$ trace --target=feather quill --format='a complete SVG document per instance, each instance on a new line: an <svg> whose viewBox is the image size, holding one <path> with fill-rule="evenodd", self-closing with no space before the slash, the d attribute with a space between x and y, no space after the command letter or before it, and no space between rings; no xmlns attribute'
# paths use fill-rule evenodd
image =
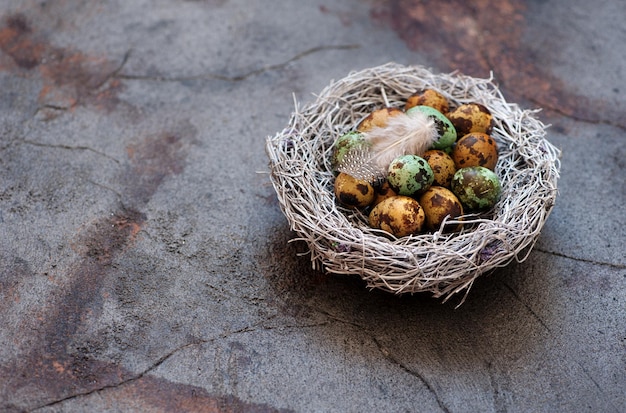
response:
<svg viewBox="0 0 626 413"><path fill-rule="evenodd" d="M353 148L343 157L342 161L338 166L338 170L359 179L371 182L379 181L386 178L389 164L398 156L409 154L421 156L438 139L438 133L433 119L420 112L414 112L410 115L400 114L389 118L385 127L375 127L363 133L363 143Z"/></svg>

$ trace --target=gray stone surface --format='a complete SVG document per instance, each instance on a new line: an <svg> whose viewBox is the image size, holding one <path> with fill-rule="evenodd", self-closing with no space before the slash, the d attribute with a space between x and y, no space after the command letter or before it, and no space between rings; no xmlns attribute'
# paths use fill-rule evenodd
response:
<svg viewBox="0 0 626 413"><path fill-rule="evenodd" d="M626 36L621 19L626 11L621 1L564 1L500 2L497 10L484 1L411 2L342 0L333 2L215 0L101 1L0 1L0 412L159 412L284 411L307 412L421 411L468 412L626 412L626 223L625 120ZM548 138L563 151L558 202L528 260L480 278L461 307L420 295L399 297L366 289L358 279L328 276L311 270L303 245L293 242L268 177L265 138L286 126L295 99L305 103L332 80L387 61L424 65L440 71L458 70L483 77L493 70L505 93L527 107L543 107L540 118L551 125Z"/></svg>

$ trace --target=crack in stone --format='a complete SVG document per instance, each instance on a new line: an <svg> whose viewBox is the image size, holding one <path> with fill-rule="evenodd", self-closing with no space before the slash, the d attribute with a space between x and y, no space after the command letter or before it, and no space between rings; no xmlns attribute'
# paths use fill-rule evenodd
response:
<svg viewBox="0 0 626 413"><path fill-rule="evenodd" d="M31 412L50 407L75 399L97 393L102 391L119 387L141 379L146 375L157 368L176 353L188 347L204 343L200 340L187 343L169 352L158 359L146 369L138 374L113 384L102 386L89 391L76 393L31 409L30 412Z"/></svg>
<svg viewBox="0 0 626 413"><path fill-rule="evenodd" d="M128 61L131 55L132 51L132 49L128 49L125 53L119 65L99 83L92 89L97 90L99 89L109 81L112 79L116 78Z"/></svg>
<svg viewBox="0 0 626 413"><path fill-rule="evenodd" d="M233 335L256 331L259 326L262 326L262 323L257 323L231 332L225 332L217 337L206 339L198 339L182 345L174 349L163 355L145 369L139 373L113 384L105 385L88 391L76 393L44 404L31 409L29 412L34 412L38 410L54 406L68 401L87 396L103 391L120 387L134 382L141 379L156 369L177 353L191 347L214 342L219 339L224 339ZM273 327L263 327L266 329L273 329ZM295 326L298 327L311 327L309 326ZM318 325L322 325L320 322Z"/></svg>
<svg viewBox="0 0 626 413"><path fill-rule="evenodd" d="M509 292L513 295L515 299L523 305L531 314L546 330L553 338L554 336L551 330L539 315L524 301L510 285L505 282L501 283L503 284ZM576 365L580 368L585 375L595 386L602 395L606 397L606 395L603 389L600 385L591 375L588 371L582 364L579 360L573 360ZM611 406L615 408L615 411L619 411L618 410L609 399Z"/></svg>
<svg viewBox="0 0 626 413"><path fill-rule="evenodd" d="M577 360L575 360L576 365L580 366L579 367L588 379L593 383L600 393L601 394L605 397L610 405L614 408L616 413L620 411L614 404L606 395L603 388L600 385L591 375L585 367Z"/></svg>
<svg viewBox="0 0 626 413"><path fill-rule="evenodd" d="M123 202L123 198L120 192L108 186L94 181L90 179L85 180L95 186L102 188L111 192L115 194L123 208L127 208L126 207Z"/></svg>
<svg viewBox="0 0 626 413"><path fill-rule="evenodd" d="M545 250L537 248L534 250L540 252L547 254L569 259L581 262L589 263L591 264L605 266L618 269L626 269L626 264L621 264L606 262L598 261L587 259L572 256L557 252Z"/></svg>
<svg viewBox="0 0 626 413"><path fill-rule="evenodd" d="M355 327L369 336L372 341L373 341L384 358L421 382L422 382L435 399L442 411L449 413L450 411L437 393L434 388L426 378L417 371L412 370L393 355L381 342L375 335L367 331L367 328L357 323L343 319L321 309L311 307L311 309L337 322Z"/></svg>
<svg viewBox="0 0 626 413"><path fill-rule="evenodd" d="M442 411L449 413L450 411L441 399L437 393L434 388L426 378L421 374L417 371L411 369L399 360L382 344L378 338L371 336L372 340L376 345L381 353L387 360L396 365L408 374L416 378L423 383L428 390L434 397L438 405Z"/></svg>
<svg viewBox="0 0 626 413"><path fill-rule="evenodd" d="M120 161L113 157L105 153L92 148L87 146L74 146L63 144L51 144L38 142L24 139L18 141L19 143L31 145L39 147L59 149L70 150L87 151L92 152L98 155L113 161L118 164L120 164Z"/></svg>
<svg viewBox="0 0 626 413"><path fill-rule="evenodd" d="M160 357L144 370L139 373L113 384L102 386L89 391L76 393L31 409L31 412L50 407L75 399L97 393L103 391L120 387L134 382L141 379L156 369L177 353L191 347L214 342L219 339L224 339L236 334L238 334L255 331L260 324L258 323L230 332L226 332L214 338L202 339L198 339L184 344L168 352Z"/></svg>
<svg viewBox="0 0 626 413"><path fill-rule="evenodd" d="M528 305L510 285L505 282L501 283L511 294L516 300L524 306L527 310L542 326L552 336L552 332L545 321Z"/></svg>
<svg viewBox="0 0 626 413"><path fill-rule="evenodd" d="M113 384L106 385L89 391L77 393L45 404L29 410L34 411L52 406L81 397L88 396L92 394L126 385L141 379L156 369L177 353L186 349L192 347L214 342L221 339L222 340L234 335L256 331L263 323L256 323L231 332L226 332L216 337L211 338L199 339L186 343L168 352L160 357L144 370L139 373ZM271 328L263 327L267 329L273 329Z"/></svg>
<svg viewBox="0 0 626 413"><path fill-rule="evenodd" d="M256 76L269 71L278 70L293 62L315 53L330 50L346 50L360 48L359 44L348 44L346 45L335 45L317 46L300 53L285 61L280 63L264 66L236 76L228 76L211 73L207 73L198 75L186 76L147 75L142 75L117 73L113 76L118 79L129 80L147 80L167 82L178 82L200 80L218 80L230 82L236 82L243 81L251 77Z"/></svg>
<svg viewBox="0 0 626 413"><path fill-rule="evenodd" d="M36 109L34 116L38 116L36 115L43 110L48 109L50 109L60 111L66 111L71 108L65 106L61 106L52 104L44 104Z"/></svg>
<svg viewBox="0 0 626 413"><path fill-rule="evenodd" d="M559 108L544 102L538 100L531 96L523 95L527 100L537 105L562 116L576 121L596 125L606 125L618 128L622 130L626 130L626 124L620 124L620 123L607 120L596 120L583 118L575 115L566 113L566 112Z"/></svg>

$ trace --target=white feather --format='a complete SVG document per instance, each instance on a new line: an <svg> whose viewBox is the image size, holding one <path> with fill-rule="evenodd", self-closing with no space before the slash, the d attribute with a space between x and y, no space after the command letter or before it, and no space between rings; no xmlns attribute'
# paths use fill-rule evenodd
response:
<svg viewBox="0 0 626 413"><path fill-rule="evenodd" d="M410 116L403 114L390 117L385 127L376 127L363 133L365 143L347 153L338 169L343 172L362 180L374 181L386 177L389 164L398 156L412 154L420 156L431 147L438 137L438 133L433 120L421 112L412 112Z"/></svg>
<svg viewBox="0 0 626 413"><path fill-rule="evenodd" d="M396 157L401 155L412 154L421 156L437 139L437 131L433 120L421 112L413 112L410 116L403 114L393 116L389 118L385 127L376 127L363 133L365 141L371 143L371 150L372 158L377 163L379 167L386 168Z"/></svg>

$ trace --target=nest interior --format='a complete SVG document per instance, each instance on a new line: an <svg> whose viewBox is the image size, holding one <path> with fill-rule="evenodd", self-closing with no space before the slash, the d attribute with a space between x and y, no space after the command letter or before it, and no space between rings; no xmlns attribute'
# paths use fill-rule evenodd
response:
<svg viewBox="0 0 626 413"><path fill-rule="evenodd" d="M282 210L296 236L293 240L303 240L308 246L313 268L336 274L358 275L371 287L395 293L431 292L435 297L447 298L462 291L468 292L476 277L508 264L514 260L520 262L527 258L556 200L560 152L545 139L546 126L535 117L536 110L523 110L516 104L506 102L492 78L479 79L459 74L435 74L422 66L406 66L390 63L381 66L353 72L344 78L330 83L312 103L302 107L297 103L286 128L266 140L266 151L270 161L270 176ZM460 217L464 229L455 233L433 232L397 238L369 226L367 217L362 211L343 208L336 201L333 191L334 173L331 166L332 146L338 137L354 129L359 122L374 110L387 106L403 108L409 95L426 88L436 89L448 98L451 109L463 103L478 102L490 109L495 121L492 136L498 144L499 158L495 171L500 178L502 189L500 201L488 212Z"/></svg>

